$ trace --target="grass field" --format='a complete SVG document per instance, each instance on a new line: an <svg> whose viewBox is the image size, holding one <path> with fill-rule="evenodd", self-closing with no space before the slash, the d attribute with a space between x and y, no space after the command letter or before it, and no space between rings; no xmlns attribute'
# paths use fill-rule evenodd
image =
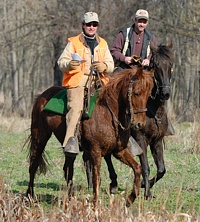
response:
<svg viewBox="0 0 200 222"><path fill-rule="evenodd" d="M175 124L176 135L169 137L165 139L166 148L164 153L165 157L165 162L167 171L165 175L152 189L155 199L146 202L143 198L143 188L140 195L130 208L126 209L124 199L131 188L133 180L131 169L114 159L114 164L118 175L119 191L117 195L109 195L108 190L110 180L104 160L102 160L101 176L102 178L100 196L100 209L97 215L93 215L92 211L88 210L92 199L92 190L88 190L81 154L76 158L74 179L75 191L75 197L71 202L67 202L66 187L62 169L64 162L64 158L60 145L54 137L50 139L46 147L49 163L49 169L46 175L37 175L35 182L35 192L38 201L28 205L28 207L19 207L25 210L26 219L19 221L62 221L61 218L65 221L95 221L113 221L200 221L200 154L198 146L195 139L194 128L194 124L189 123ZM15 207L12 200L17 200L17 206L23 206L23 201L21 197L25 196L29 178L28 172L27 149L22 147L29 133L29 120L24 120L15 118L5 119L1 117L0 130L0 186L1 190L0 197L0 217L5 218L9 216L9 207ZM156 167L149 152L149 160L151 168L151 175L155 175ZM10 213L10 218L21 217L16 213ZM4 212L7 205L7 214ZM84 209L87 205L87 210ZM27 216L32 214L32 217Z"/></svg>

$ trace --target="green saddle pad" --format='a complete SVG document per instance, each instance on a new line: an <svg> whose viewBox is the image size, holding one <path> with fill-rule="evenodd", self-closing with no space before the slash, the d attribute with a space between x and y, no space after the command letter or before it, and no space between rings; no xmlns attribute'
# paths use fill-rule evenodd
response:
<svg viewBox="0 0 200 222"><path fill-rule="evenodd" d="M68 110L67 109L67 100L66 89L63 90L59 92L51 98L47 104L45 105L44 110L56 113L61 115L65 115L66 114ZM98 96L99 92L96 92L95 94L91 96L90 101L90 103L89 108L87 113L84 113L84 117L89 117L91 116L96 103L96 100Z"/></svg>
<svg viewBox="0 0 200 222"><path fill-rule="evenodd" d="M45 104L44 110L57 113L57 114L61 114L62 115L67 113L67 102L66 89L64 89L53 96L46 105Z"/></svg>

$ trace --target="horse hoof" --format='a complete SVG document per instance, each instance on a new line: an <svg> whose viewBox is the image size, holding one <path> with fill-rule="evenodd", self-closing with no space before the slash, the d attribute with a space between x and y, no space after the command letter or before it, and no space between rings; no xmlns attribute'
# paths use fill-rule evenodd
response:
<svg viewBox="0 0 200 222"><path fill-rule="evenodd" d="M88 187L88 189L92 189L93 188L93 184L89 184Z"/></svg>
<svg viewBox="0 0 200 222"><path fill-rule="evenodd" d="M110 187L110 193L113 194L117 194L118 192L118 186L114 186L116 187Z"/></svg>
<svg viewBox="0 0 200 222"><path fill-rule="evenodd" d="M29 188L28 188L26 192L26 197L29 198L33 198L34 197L34 193L33 189Z"/></svg>
<svg viewBox="0 0 200 222"><path fill-rule="evenodd" d="M144 199L151 201L157 200L156 199L156 197L154 196L148 196Z"/></svg>
<svg viewBox="0 0 200 222"><path fill-rule="evenodd" d="M127 198L126 203L126 207L130 207L131 205L130 199L129 201Z"/></svg>
<svg viewBox="0 0 200 222"><path fill-rule="evenodd" d="M145 200L152 201L156 199L156 197L152 195L150 191L149 192L148 194L144 196Z"/></svg>
<svg viewBox="0 0 200 222"><path fill-rule="evenodd" d="M145 188L145 185L143 179L141 183L141 188Z"/></svg>

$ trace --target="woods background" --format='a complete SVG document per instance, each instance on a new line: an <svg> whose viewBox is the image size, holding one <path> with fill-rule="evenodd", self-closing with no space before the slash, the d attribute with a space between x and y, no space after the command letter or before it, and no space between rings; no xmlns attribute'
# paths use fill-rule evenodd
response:
<svg viewBox="0 0 200 222"><path fill-rule="evenodd" d="M61 84L62 74L59 70L56 63L67 42L67 38L81 32L81 20L84 13L88 11L94 11L98 13L100 21L100 26L98 32L99 35L106 39L110 48L119 30L125 27L132 25L134 16L137 9L142 8L148 10L150 15L149 29L156 35L158 44L166 44L172 39L176 61L173 68L172 85L172 94L167 106L170 118L176 121L193 121L194 115L200 108L200 30L200 0L145 0L141 1L133 0L55 0L2 0L0 3L0 72L0 115L19 115L25 117L30 117L32 106L35 96L51 86Z"/></svg>

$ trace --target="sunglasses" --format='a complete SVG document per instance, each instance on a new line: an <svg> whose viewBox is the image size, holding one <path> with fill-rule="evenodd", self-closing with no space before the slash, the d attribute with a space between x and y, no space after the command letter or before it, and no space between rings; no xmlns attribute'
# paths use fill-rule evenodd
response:
<svg viewBox="0 0 200 222"><path fill-rule="evenodd" d="M88 27L94 26L92 27L97 27L98 26L98 22L91 22L90 23L86 23L84 24Z"/></svg>

